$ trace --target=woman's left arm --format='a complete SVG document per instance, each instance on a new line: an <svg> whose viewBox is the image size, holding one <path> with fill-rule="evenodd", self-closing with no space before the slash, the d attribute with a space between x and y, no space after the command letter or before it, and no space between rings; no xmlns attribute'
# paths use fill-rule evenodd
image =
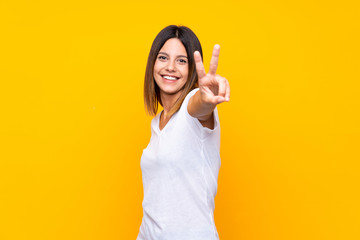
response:
<svg viewBox="0 0 360 240"><path fill-rule="evenodd" d="M212 59L211 57L209 72L206 74L202 61L200 53L197 51L194 52L194 56L198 77L199 89L190 99L188 105L188 111L191 116L197 118L201 122L203 126L213 129L214 125L213 112L217 104L224 102L228 102L230 97L230 88L229 83L226 78L222 77L216 73L218 62L220 47L219 45L215 45L213 50Z"/></svg>

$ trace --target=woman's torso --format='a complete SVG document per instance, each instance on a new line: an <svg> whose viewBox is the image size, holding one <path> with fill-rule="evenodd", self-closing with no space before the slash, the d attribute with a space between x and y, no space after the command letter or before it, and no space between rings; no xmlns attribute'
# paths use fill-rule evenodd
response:
<svg viewBox="0 0 360 240"><path fill-rule="evenodd" d="M219 149L220 145L220 127L216 108L214 112L215 128L212 130L202 127L199 121L188 114L187 109L188 99L199 89L194 89L186 97L179 111L175 113L161 131L159 127L159 114L151 121L151 139L141 158L141 167L144 192L143 207L143 218L137 240L177 240L184 239L205 240L219 239L215 225L213 213L215 207L214 200L217 190L217 181L220 165Z"/></svg>

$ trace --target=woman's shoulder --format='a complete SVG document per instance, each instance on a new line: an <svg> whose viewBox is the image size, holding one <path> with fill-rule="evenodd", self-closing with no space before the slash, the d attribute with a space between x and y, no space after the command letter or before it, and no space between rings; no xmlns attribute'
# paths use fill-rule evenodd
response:
<svg viewBox="0 0 360 240"><path fill-rule="evenodd" d="M189 98L195 94L199 89L200 88L195 88L191 90L190 90L186 97L184 98Z"/></svg>
<svg viewBox="0 0 360 240"><path fill-rule="evenodd" d="M189 91L184 99L184 100L181 106L182 109L187 108L188 103L190 99L199 89L200 88L195 88Z"/></svg>
<svg viewBox="0 0 360 240"><path fill-rule="evenodd" d="M159 118L162 111L161 111L158 113L152 118L151 123L151 127L152 129L156 129L156 125L157 126L159 122Z"/></svg>

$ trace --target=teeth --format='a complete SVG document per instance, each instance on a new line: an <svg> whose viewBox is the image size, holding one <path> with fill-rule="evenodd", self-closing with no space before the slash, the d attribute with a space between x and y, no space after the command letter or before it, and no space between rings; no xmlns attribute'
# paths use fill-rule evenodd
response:
<svg viewBox="0 0 360 240"><path fill-rule="evenodd" d="M178 78L167 76L163 76L163 78L170 80L176 80Z"/></svg>

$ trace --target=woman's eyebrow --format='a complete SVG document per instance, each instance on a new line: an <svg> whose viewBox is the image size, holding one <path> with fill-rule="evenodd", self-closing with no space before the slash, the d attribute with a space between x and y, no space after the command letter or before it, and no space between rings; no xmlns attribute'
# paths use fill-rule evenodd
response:
<svg viewBox="0 0 360 240"><path fill-rule="evenodd" d="M183 57L187 58L187 56L183 55L178 55L175 57ZM169 56L167 53L163 52L159 52L159 54L163 54Z"/></svg>

